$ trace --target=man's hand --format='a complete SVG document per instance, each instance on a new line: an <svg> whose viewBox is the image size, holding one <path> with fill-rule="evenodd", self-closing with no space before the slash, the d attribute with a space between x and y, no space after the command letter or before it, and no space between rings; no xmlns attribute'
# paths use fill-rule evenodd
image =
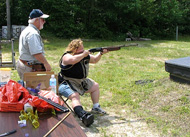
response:
<svg viewBox="0 0 190 137"><path fill-rule="evenodd" d="M35 54L34 56L39 62L43 63L46 70L47 71L51 71L51 67L49 63L48 63L46 59L42 53L37 53L39 54Z"/></svg>
<svg viewBox="0 0 190 137"><path fill-rule="evenodd" d="M49 63L45 63L44 66L46 70L47 71L51 71L51 65L50 67Z"/></svg>

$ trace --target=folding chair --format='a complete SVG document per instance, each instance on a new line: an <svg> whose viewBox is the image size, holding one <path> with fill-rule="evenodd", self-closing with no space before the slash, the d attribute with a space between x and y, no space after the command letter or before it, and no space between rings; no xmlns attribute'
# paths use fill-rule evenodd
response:
<svg viewBox="0 0 190 137"><path fill-rule="evenodd" d="M71 113L72 111L74 115L75 114L74 110L71 108L67 102L69 99L70 98L63 99L65 98L61 95L59 95L60 97L66 105L71 111Z"/></svg>
<svg viewBox="0 0 190 137"><path fill-rule="evenodd" d="M67 102L69 99L69 98L64 99L65 97L63 95L59 94L58 87L59 87L59 83L57 82L58 85L57 90L57 94L62 100L64 102L71 112L73 112L73 114L75 114L74 109L73 111L72 106L71 108Z"/></svg>

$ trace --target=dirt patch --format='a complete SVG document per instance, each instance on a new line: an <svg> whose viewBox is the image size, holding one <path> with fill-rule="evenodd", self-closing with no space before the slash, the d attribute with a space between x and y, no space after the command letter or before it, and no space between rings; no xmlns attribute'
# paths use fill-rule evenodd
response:
<svg viewBox="0 0 190 137"><path fill-rule="evenodd" d="M76 119L79 123L81 127L88 137L103 137L107 136L122 137L140 137L144 136L149 137L159 137L160 135L154 131L155 130L149 128L144 119L136 117L133 117L125 115L121 116L119 113L117 114L113 112L109 112L109 114L105 115L95 115L95 120L93 124L89 127L88 128L84 126L82 122L76 117L75 117ZM119 112L123 111L125 110L122 110Z"/></svg>

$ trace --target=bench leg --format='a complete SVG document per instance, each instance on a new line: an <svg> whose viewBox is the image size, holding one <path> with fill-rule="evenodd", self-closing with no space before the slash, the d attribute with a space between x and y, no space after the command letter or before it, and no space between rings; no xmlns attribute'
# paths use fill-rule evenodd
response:
<svg viewBox="0 0 190 137"><path fill-rule="evenodd" d="M71 111L71 113L72 111L74 115L75 113L72 108L71 108L67 102L69 98L68 98L65 100L60 94L60 97L66 105Z"/></svg>
<svg viewBox="0 0 190 137"><path fill-rule="evenodd" d="M47 137L51 132L55 130L55 128L56 128L68 117L71 113L72 112L68 112L68 114L59 121L53 128L46 133L43 137Z"/></svg>

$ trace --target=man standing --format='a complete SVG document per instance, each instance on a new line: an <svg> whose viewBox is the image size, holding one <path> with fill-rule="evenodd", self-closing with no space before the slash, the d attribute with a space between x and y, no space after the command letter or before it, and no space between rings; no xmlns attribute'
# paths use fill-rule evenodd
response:
<svg viewBox="0 0 190 137"><path fill-rule="evenodd" d="M51 67L44 55L44 45L42 41L42 39L40 35L40 30L43 29L43 25L45 24L45 18L47 18L50 16L48 15L43 13L41 10L37 9L33 9L30 14L28 22L29 24L22 32L19 39L19 58L17 62L17 71L19 75L21 80L23 80L23 76L25 72L39 71L33 66L37 66L37 64L39 69L39 65L41 66L40 71L44 70L45 71L51 71Z"/></svg>

